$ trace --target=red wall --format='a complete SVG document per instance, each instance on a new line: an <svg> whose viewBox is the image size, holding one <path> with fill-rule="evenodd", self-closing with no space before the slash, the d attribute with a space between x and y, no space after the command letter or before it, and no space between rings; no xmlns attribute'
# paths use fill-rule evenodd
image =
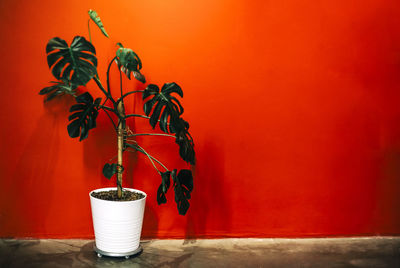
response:
<svg viewBox="0 0 400 268"><path fill-rule="evenodd" d="M185 118L189 121L196 146L195 189L187 217L178 216L171 191L168 205L157 206L155 195L160 179L143 155L131 155L127 160L125 186L142 189L149 194L143 232L143 237L289 237L375 235L400 235L400 4L399 0L279 1L212 0L192 1L175 0L117 1L10 1L0 1L1 65L0 123L2 127L0 139L0 237L93 237L88 192L95 188L114 185L101 175L102 165L115 155L115 143L111 126L104 115L100 115L97 127L83 143L69 138L66 130L68 109L73 99L68 98L45 104L37 93L52 80L46 61L44 48L50 38L58 36L71 41L74 35L87 35L87 9L97 9L112 39L107 41L93 26L93 41L98 51L101 78L118 41L135 50L144 62L143 72L150 83L178 82L184 89ZM165 161L168 168L187 167L176 155L177 149L173 141L155 138L140 139L149 151ZM130 109L139 111L142 105L139 98L129 104ZM124 80L125 88L132 89L140 85ZM90 83L87 90L100 96L94 84ZM149 129L139 118L133 125ZM115 73L113 86L118 77Z"/></svg>

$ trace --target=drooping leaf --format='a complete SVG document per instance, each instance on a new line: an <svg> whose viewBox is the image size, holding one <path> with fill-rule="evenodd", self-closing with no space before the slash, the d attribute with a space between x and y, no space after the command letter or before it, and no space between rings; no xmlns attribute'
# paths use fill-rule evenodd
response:
<svg viewBox="0 0 400 268"><path fill-rule="evenodd" d="M176 138L175 142L179 145L179 152L182 159L192 165L195 165L195 155L193 138L192 137L188 131L186 128L176 133Z"/></svg>
<svg viewBox="0 0 400 268"><path fill-rule="evenodd" d="M117 171L117 164L113 163L113 164L106 163L103 168L103 174L107 179L111 179L111 178Z"/></svg>
<svg viewBox="0 0 400 268"><path fill-rule="evenodd" d="M154 129L158 122L161 130L166 133L175 133L176 138L176 142L179 146L180 156L187 162L193 165L195 164L195 160L194 143L192 138L188 131L189 127L189 123L182 119L181 116L184 110L178 99L171 94L175 93L181 97L183 97L183 92L179 85L175 83L165 83L160 92L158 85L150 84L144 91L142 97L145 102L143 107L145 115L150 116L149 122Z"/></svg>
<svg viewBox="0 0 400 268"><path fill-rule="evenodd" d="M167 172L163 172L161 173L162 181L162 189L163 193L167 193L168 190L170 186L170 176L171 172L169 171L165 171ZM177 171L172 171L175 172Z"/></svg>
<svg viewBox="0 0 400 268"><path fill-rule="evenodd" d="M171 174L172 179L173 177L175 196L175 201L177 204L178 211L180 215L185 215L190 206L190 205L189 201L191 197L191 193L193 189L193 178L192 173L190 170L184 169L179 172L177 176L173 174Z"/></svg>
<svg viewBox="0 0 400 268"><path fill-rule="evenodd" d="M76 89L77 87L68 81L61 81L55 82L57 81L52 81L53 85L44 88L38 93L41 95L47 95L45 102L49 101L55 97L61 95L65 94L74 95L76 94Z"/></svg>
<svg viewBox="0 0 400 268"><path fill-rule="evenodd" d="M106 31L101 20L96 11L92 10L89 10L88 13L90 17L93 21L100 29L103 34L108 38L109 36Z"/></svg>
<svg viewBox="0 0 400 268"><path fill-rule="evenodd" d="M48 65L56 79L61 80L68 81L77 86L84 85L94 77L97 73L97 63L96 52L94 46L82 36L75 36L69 48L68 44L63 39L56 37L49 41L46 47L47 59Z"/></svg>
<svg viewBox="0 0 400 268"><path fill-rule="evenodd" d="M157 190L157 201L158 205L165 204L167 201L165 194L166 193L163 193L162 189L162 185L160 185Z"/></svg>
<svg viewBox="0 0 400 268"><path fill-rule="evenodd" d="M67 128L70 137L75 138L80 136L80 141L87 138L89 130L96 127L96 120L98 113L98 107L101 101L101 97L94 100L90 93L87 92L75 98L78 104L72 105L69 112L75 112L70 115L68 119L71 121Z"/></svg>
<svg viewBox="0 0 400 268"><path fill-rule="evenodd" d="M145 76L139 72L142 68L142 63L139 57L133 50L128 48L124 48L121 43L118 43L119 48L116 52L117 59L116 59L118 66L121 70L121 71L125 73L128 78L131 79L131 73L133 73L134 77L139 81L143 83L147 82L146 81Z"/></svg>
<svg viewBox="0 0 400 268"><path fill-rule="evenodd" d="M167 171L165 172L161 172L162 182L158 188L157 193L157 201L159 205L167 202L165 195L167 192L170 186L170 179L171 171ZM172 172L176 172L176 169L175 171Z"/></svg>
<svg viewBox="0 0 400 268"><path fill-rule="evenodd" d="M153 96L145 102L143 107L146 115L149 116L151 113L150 120L150 124L154 129L160 119L160 128L163 132L170 133L176 133L175 129L179 127L176 123L180 123L178 119L183 112L184 111L178 99L173 96L172 93L176 93L181 97L183 97L183 92L179 85L175 83L165 83L162 88L160 92L158 85L151 84L145 89L142 96L143 100L151 96Z"/></svg>

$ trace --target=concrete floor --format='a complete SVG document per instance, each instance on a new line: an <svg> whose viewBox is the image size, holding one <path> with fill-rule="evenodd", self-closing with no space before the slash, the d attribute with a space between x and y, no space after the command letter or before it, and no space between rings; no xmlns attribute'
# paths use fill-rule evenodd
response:
<svg viewBox="0 0 400 268"><path fill-rule="evenodd" d="M319 267L323 268L344 267L362 267L379 268L383 267L400 268L400 237L374 237L372 238L293 239L229 239L207 240L160 240L142 241L143 252L134 258L127 259L106 257L98 258L93 249L94 242L90 240L22 240L0 239L0 267L49 267L53 268L62 267L207 267L266 267L270 268L299 267Z"/></svg>

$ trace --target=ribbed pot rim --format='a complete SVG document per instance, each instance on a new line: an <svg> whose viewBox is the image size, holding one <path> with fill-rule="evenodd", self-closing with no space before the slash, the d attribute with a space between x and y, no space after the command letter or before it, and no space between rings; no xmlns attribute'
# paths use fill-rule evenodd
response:
<svg viewBox="0 0 400 268"><path fill-rule="evenodd" d="M105 202L118 203L130 203L139 202L147 198L147 194L144 192L140 190L131 188L124 188L122 189L127 190L133 192L137 192L143 194L144 196L143 198L136 200L123 201L105 200L94 197L91 194L94 192L98 192L112 190L117 190L117 187L108 187L104 188L100 188L93 190L90 192L89 193L89 197L97 200Z"/></svg>

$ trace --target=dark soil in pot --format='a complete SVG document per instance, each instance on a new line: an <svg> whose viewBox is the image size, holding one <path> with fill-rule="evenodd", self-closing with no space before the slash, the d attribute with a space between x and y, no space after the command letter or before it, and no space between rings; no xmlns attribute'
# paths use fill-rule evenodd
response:
<svg viewBox="0 0 400 268"><path fill-rule="evenodd" d="M118 198L117 194L117 190L111 190L107 191L94 192L90 195L93 195L91 196L102 200L113 201L131 201L138 200L144 198L144 195L140 193L136 192L126 191L124 189L123 194L123 195L121 199Z"/></svg>

